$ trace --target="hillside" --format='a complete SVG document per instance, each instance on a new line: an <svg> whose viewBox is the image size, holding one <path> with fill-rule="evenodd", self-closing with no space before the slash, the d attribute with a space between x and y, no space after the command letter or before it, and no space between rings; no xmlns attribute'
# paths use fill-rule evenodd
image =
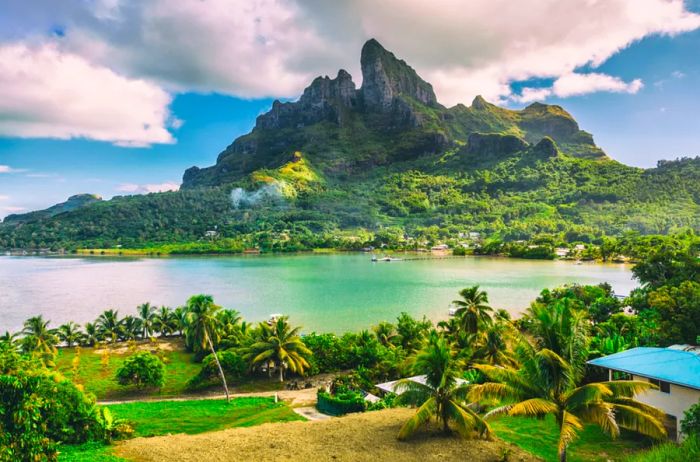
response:
<svg viewBox="0 0 700 462"><path fill-rule="evenodd" d="M257 118L255 128L220 153L214 166L186 170L180 192L123 197L92 203L70 210L63 206L7 219L0 227L0 248L144 247L204 240L207 234L235 240L235 247L258 246L267 250L294 250L317 247L358 247L378 236L376 243L403 239L404 235L433 242L473 230L512 241L545 235L569 241L591 240L632 231L645 234L674 232L684 228L700 229L700 158L660 162L657 168L645 170L621 164L607 156L566 110L558 106L535 103L521 110L503 109L478 97L468 106L443 107L438 101L430 83L373 39L364 44L361 55L362 86L358 89L349 73L341 69L335 78L317 77L296 102L274 102L270 111Z"/></svg>

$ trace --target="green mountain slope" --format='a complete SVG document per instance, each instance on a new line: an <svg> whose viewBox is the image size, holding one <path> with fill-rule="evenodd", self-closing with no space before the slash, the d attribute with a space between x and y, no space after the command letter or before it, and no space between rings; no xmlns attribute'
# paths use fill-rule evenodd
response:
<svg viewBox="0 0 700 462"><path fill-rule="evenodd" d="M243 245L285 249L344 245L366 241L367 231L444 238L473 230L514 240L545 234L571 239L623 233L630 230L646 233L665 233L688 227L700 230L700 158L659 163L658 168L646 170L627 166L610 159L562 107L535 103L521 110L502 109L477 96L471 105L446 108L438 103L432 88L409 66L373 40L364 45L361 57L362 87L358 89L347 72L340 70L336 78L317 77L296 102L275 102L269 112L258 117L252 132L237 139L219 155L215 165L204 168L192 167L185 172L181 191L119 198L92 204L56 215L40 211L0 224L0 247L133 247L202 240L206 234L235 238Z"/></svg>

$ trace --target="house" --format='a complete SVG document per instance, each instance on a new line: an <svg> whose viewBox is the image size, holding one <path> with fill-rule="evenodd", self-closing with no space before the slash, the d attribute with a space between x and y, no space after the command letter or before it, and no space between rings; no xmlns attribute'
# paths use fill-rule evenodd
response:
<svg viewBox="0 0 700 462"><path fill-rule="evenodd" d="M449 249L449 246L446 244L439 244L432 247L431 248L432 251L445 251Z"/></svg>
<svg viewBox="0 0 700 462"><path fill-rule="evenodd" d="M480 239L481 235L479 232L469 232L468 234L470 239L475 240L476 240Z"/></svg>
<svg viewBox="0 0 700 462"><path fill-rule="evenodd" d="M394 393L398 395L402 394L403 390L396 391L397 386L401 380L395 380L397 381L392 381L375 385L376 387L384 393ZM420 375L409 377L402 380L407 380L426 385L427 376L425 375ZM468 381L461 379L456 379L457 387L468 383Z"/></svg>
<svg viewBox="0 0 700 462"><path fill-rule="evenodd" d="M563 247L559 247L555 249L555 254L559 257L567 257L570 252L571 251L567 248Z"/></svg>
<svg viewBox="0 0 700 462"><path fill-rule="evenodd" d="M573 248L577 251L582 251L586 249L585 245L583 244L578 244Z"/></svg>
<svg viewBox="0 0 700 462"><path fill-rule="evenodd" d="M215 230L207 230L205 233L205 237L210 238L214 238L218 236L218 232Z"/></svg>
<svg viewBox="0 0 700 462"><path fill-rule="evenodd" d="M670 439L678 440L680 436L680 422L684 416L684 411L700 401L700 347L684 345L676 345L666 348L640 347L588 361L589 364L607 369L611 381L615 372L624 378L634 380L647 381L656 385L658 389L644 392L634 397L639 401L661 409L666 413L666 426Z"/></svg>

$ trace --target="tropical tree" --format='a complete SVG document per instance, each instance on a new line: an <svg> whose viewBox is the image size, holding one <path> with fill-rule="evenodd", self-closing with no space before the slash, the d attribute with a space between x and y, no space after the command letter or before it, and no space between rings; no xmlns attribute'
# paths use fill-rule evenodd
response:
<svg viewBox="0 0 700 462"><path fill-rule="evenodd" d="M459 371L455 351L449 342L441 335L434 331L428 337L424 347L417 353L412 373L426 376L425 384L407 379L400 381L397 386L397 392L401 393L399 400L404 403L420 406L417 411L401 428L398 438L402 440L407 438L434 417L440 422L445 433L450 433L449 423L452 422L458 433L464 437L475 431L482 436L488 436L491 432L486 422L467 405L466 400L470 384L458 382Z"/></svg>
<svg viewBox="0 0 700 462"><path fill-rule="evenodd" d="M281 317L271 324L260 323L261 334L259 339L249 347L244 349L244 358L248 360L253 367L273 363L278 370L280 383L284 381L284 369L287 368L294 373L303 374L310 366L308 361L312 353L303 342L298 334L301 328L297 327L292 328L288 322L288 317Z"/></svg>
<svg viewBox="0 0 700 462"><path fill-rule="evenodd" d="M123 318L120 323L120 338L124 340L135 340L141 334L142 330L142 322L139 318L129 315Z"/></svg>
<svg viewBox="0 0 700 462"><path fill-rule="evenodd" d="M388 322L381 322L372 328L378 341L384 346L387 347L394 347L394 341L398 338L398 334L395 329L394 325Z"/></svg>
<svg viewBox="0 0 700 462"><path fill-rule="evenodd" d="M11 350L16 350L18 346L19 333L12 333L8 331L4 331L6 332L0 338L0 344L1 344L7 347Z"/></svg>
<svg viewBox="0 0 700 462"><path fill-rule="evenodd" d="M490 324L492 321L491 314L493 310L488 304L488 296L486 292L480 290L479 285L462 289L458 294L463 298L452 302L458 307L454 315L461 320L461 324L462 328L466 333L473 334L477 333L481 327Z"/></svg>
<svg viewBox="0 0 700 462"><path fill-rule="evenodd" d="M58 338L53 331L48 326L50 322L43 319L43 316L39 315L28 319L24 323L24 328L22 332L24 336L22 340L22 347L25 352L31 353L35 353L50 360L56 352L56 346L58 342Z"/></svg>
<svg viewBox="0 0 700 462"><path fill-rule="evenodd" d="M226 348L239 347L245 336L243 331L242 318L238 311L231 309L222 309L216 314L220 324L220 331L222 348Z"/></svg>
<svg viewBox="0 0 700 462"><path fill-rule="evenodd" d="M80 330L80 326L71 321L58 327L57 332L56 332L59 339L66 344L69 348L73 346L73 344L78 343L82 337L82 333Z"/></svg>
<svg viewBox="0 0 700 462"><path fill-rule="evenodd" d="M142 332L141 337L145 339L151 335L152 331L153 323L155 316L155 308L148 302L138 305L137 309L138 317L141 321Z"/></svg>
<svg viewBox="0 0 700 462"><path fill-rule="evenodd" d="M200 294L190 297L187 304L186 343L194 352L199 354L203 352L208 346L216 362L224 388L227 400L230 400L226 379L214 346L219 340L218 328L220 323L216 316L221 307L215 304L212 296Z"/></svg>
<svg viewBox="0 0 700 462"><path fill-rule="evenodd" d="M177 320L173 312L170 308L166 306L162 306L156 313L153 322L153 330L161 334L159 335L162 337L166 336L174 332L177 328Z"/></svg>
<svg viewBox="0 0 700 462"><path fill-rule="evenodd" d="M104 338L98 325L95 323L89 323L89 322L85 324L84 328L83 345L93 346Z"/></svg>
<svg viewBox="0 0 700 462"><path fill-rule="evenodd" d="M111 338L112 343L115 343L121 334L122 328L121 323L118 317L118 310L110 309L103 312L96 321L96 323L103 335Z"/></svg>
<svg viewBox="0 0 700 462"><path fill-rule="evenodd" d="M507 404L497 407L483 417L487 420L497 415L520 416L540 418L553 414L559 428L558 453L561 462L566 461L568 447L586 423L596 425L612 437L618 437L621 427L655 438L664 438L665 430L661 421L664 412L635 400L634 395L654 387L647 382L631 381L616 381L593 383L577 386L575 370L565 359L550 349L538 349L523 340L516 349L520 368L485 365L474 365L489 380L485 383L473 385L468 397L476 401L495 400Z"/></svg>
<svg viewBox="0 0 700 462"><path fill-rule="evenodd" d="M515 361L509 351L508 344L509 340L512 340L512 330L510 325L503 321L497 321L487 327L480 337L473 355L473 359L477 362L495 365L514 365Z"/></svg>
<svg viewBox="0 0 700 462"><path fill-rule="evenodd" d="M181 307L176 308L173 312L174 323L175 325L175 329L178 333L178 336L183 337L186 326L187 320L187 311L186 307Z"/></svg>

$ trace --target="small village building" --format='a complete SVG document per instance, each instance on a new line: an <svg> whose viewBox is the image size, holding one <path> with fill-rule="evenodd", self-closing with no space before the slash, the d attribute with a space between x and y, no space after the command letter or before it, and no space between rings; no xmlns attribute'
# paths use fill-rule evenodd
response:
<svg viewBox="0 0 700 462"><path fill-rule="evenodd" d="M402 380L407 380L411 381L425 385L427 380L427 375L419 375L415 376L409 377L405 379L392 381L384 383L377 384L376 386L383 394L392 393L399 395L403 393L403 390L399 389L397 391L397 387ZM456 379L457 386L468 384L469 382L463 379Z"/></svg>
<svg viewBox="0 0 700 462"><path fill-rule="evenodd" d="M569 255L570 251L570 249L564 247L560 247L555 249L555 254L559 257L565 257Z"/></svg>
<svg viewBox="0 0 700 462"><path fill-rule="evenodd" d="M667 414L665 423L670 439L676 440L681 439L680 424L686 410L700 401L700 347L685 345L676 345L666 348L640 347L588 361L589 364L607 369L611 381L615 372L630 380L647 381L657 386L658 390L650 390L637 395L636 399L643 403L659 408Z"/></svg>

